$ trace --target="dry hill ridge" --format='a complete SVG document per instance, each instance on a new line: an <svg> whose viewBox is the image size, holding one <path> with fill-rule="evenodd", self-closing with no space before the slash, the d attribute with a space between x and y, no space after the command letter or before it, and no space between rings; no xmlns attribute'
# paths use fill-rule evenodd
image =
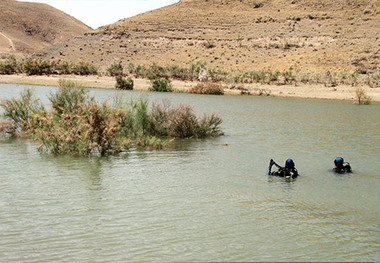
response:
<svg viewBox="0 0 380 263"><path fill-rule="evenodd" d="M49 46L56 44L76 36L93 30L76 19L68 15L61 11L46 4L20 2L13 0L0 0L0 55L5 58L8 54L12 54L20 56L28 54Z"/></svg>
<svg viewBox="0 0 380 263"><path fill-rule="evenodd" d="M282 70L292 67L302 71L337 70L351 70L360 66L371 72L380 69L380 0L205 0L182 0L175 4L130 18L71 39L65 43L54 46L34 54L34 58L64 60L74 62L82 60L94 63L104 69L117 59L124 63L145 64L156 63L160 65L188 65L196 61L205 61L209 67L244 70L268 68Z"/></svg>

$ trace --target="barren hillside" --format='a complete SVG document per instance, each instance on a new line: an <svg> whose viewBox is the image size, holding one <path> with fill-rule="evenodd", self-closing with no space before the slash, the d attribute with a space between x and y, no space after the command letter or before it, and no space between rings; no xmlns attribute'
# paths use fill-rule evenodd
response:
<svg viewBox="0 0 380 263"><path fill-rule="evenodd" d="M219 0L183 0L176 4L127 19L71 39L64 43L46 49L33 56L37 58L72 61L84 60L99 65L104 69L116 60L122 60L125 65L130 62L136 64L149 64L153 62L162 65L187 65L196 61L205 61L209 67L244 70L269 68L283 70L291 67L301 71L336 70L351 70L360 66L371 72L380 68L380 0Z"/></svg>
<svg viewBox="0 0 380 263"><path fill-rule="evenodd" d="M8 54L24 55L61 42L78 35L91 31L89 27L72 17L48 5L44 4L21 2L13 0L0 0L0 55L6 56Z"/></svg>

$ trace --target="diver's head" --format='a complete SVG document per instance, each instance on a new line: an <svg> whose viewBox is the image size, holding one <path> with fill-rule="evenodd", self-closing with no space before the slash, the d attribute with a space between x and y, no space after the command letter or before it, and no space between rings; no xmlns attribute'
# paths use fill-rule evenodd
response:
<svg viewBox="0 0 380 263"><path fill-rule="evenodd" d="M285 163L285 168L292 169L296 166L295 165L292 159L287 159Z"/></svg>
<svg viewBox="0 0 380 263"><path fill-rule="evenodd" d="M334 161L334 163L336 167L343 166L344 160L342 157L337 157Z"/></svg>

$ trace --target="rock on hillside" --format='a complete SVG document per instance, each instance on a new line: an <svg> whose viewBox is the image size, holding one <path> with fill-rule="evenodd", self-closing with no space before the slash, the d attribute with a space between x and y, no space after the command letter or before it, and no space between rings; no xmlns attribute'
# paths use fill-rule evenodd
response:
<svg viewBox="0 0 380 263"><path fill-rule="evenodd" d="M117 59L124 63L145 64L155 63L163 65L173 64L178 65L187 65L196 61L205 61L209 67L244 70L269 68L283 70L291 67L301 71L336 70L349 70L359 67L364 67L369 71L378 69L380 65L380 1L375 0L215 0L181 0L179 3L133 17L71 39L63 44L46 49L34 55L35 58L52 59L61 59L74 62L84 60L99 65L104 69Z"/></svg>
<svg viewBox="0 0 380 263"><path fill-rule="evenodd" d="M14 0L0 0L0 55L5 56L8 54L22 55L29 54L38 50L61 42L78 35L93 30L81 22L57 9L45 4L23 2L19 2Z"/></svg>

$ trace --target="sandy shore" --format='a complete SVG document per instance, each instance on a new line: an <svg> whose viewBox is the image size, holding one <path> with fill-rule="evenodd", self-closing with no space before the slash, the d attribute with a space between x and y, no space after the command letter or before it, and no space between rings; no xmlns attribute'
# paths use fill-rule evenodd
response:
<svg viewBox="0 0 380 263"><path fill-rule="evenodd" d="M291 97L305 98L326 99L348 100L355 101L355 87L348 86L328 87L321 85L309 85L299 86L283 85L279 86L275 85L270 85L251 84L243 86L251 95L268 94L272 96ZM58 86L59 79L69 79L80 83L83 87L94 88L102 88L113 89L115 86L115 80L113 77L83 76L68 75L64 76L60 75L42 76L10 75L0 75L0 83L31 85ZM198 82L182 81L174 80L172 83L174 88L178 90L185 91L189 88L196 85ZM371 97L373 102L374 101L380 102L380 88L375 88L363 87L367 95ZM134 79L134 90L147 90L150 85L150 81L145 79L138 79ZM226 94L241 94L241 90L226 88L225 91Z"/></svg>

